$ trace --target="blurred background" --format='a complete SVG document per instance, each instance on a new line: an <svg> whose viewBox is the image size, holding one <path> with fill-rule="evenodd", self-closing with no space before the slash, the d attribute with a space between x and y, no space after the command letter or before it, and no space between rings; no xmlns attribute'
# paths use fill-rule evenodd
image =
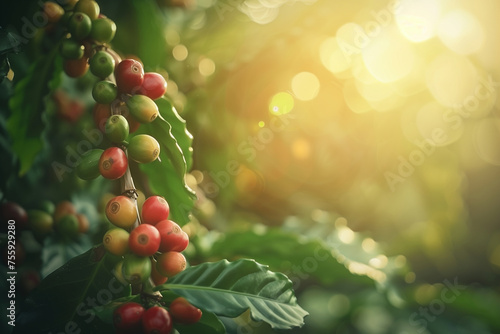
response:
<svg viewBox="0 0 500 334"><path fill-rule="evenodd" d="M203 236L190 255L193 262L222 257L230 239L236 240L228 251L229 256L253 256L288 274L296 285L299 303L311 313L304 328L291 331L298 333L500 333L500 284L500 60L500 1L403 0L397 1L374 0L342 1L318 0L178 0L140 1L99 1L103 12L118 23L118 32L112 44L124 54L134 54L143 60L146 70L156 70L168 78L168 95L193 134L194 166L187 180L198 196L191 227ZM303 249L283 237L289 231L328 246L338 263L324 262L318 249L308 244L313 261L302 258L299 267L293 267L293 256ZM271 330L242 317L232 330L236 333L267 333ZM273 237L258 239L264 231L280 231ZM375 284L364 282L364 275L374 280ZM352 275L341 274L345 266Z"/></svg>
<svg viewBox="0 0 500 334"><path fill-rule="evenodd" d="M499 24L494 15L500 7L499 1L359 1L347 4L339 1L198 1L181 2L188 8L165 10L167 24L164 31L168 52L168 73L173 82L168 92L194 135L195 170L193 174L207 198L216 203L218 213L230 222L235 215L249 214L267 225L279 225L290 215L307 216L321 210L337 213L348 220L347 226L355 231L367 232L391 254L403 254L410 259L418 278L433 281L458 276L463 283L497 284L500 261L500 238L498 221L500 146L499 99L500 49Z"/></svg>

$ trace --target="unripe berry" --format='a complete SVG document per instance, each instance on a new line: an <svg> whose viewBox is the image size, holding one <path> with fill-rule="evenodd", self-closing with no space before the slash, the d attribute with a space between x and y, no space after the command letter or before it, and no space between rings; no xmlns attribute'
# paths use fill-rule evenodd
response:
<svg viewBox="0 0 500 334"><path fill-rule="evenodd" d="M126 254L129 248L128 246L129 242L129 233L125 230L121 228L114 228L107 231L103 238L103 244L107 251L113 254L118 256L122 256Z"/></svg>
<svg viewBox="0 0 500 334"><path fill-rule="evenodd" d="M145 134L141 134L135 136L130 139L128 149L129 157L133 160L139 163L148 163L152 162L157 159L160 153L160 146L157 140L153 137L149 135Z"/></svg>
<svg viewBox="0 0 500 334"><path fill-rule="evenodd" d="M135 222L137 218L137 212L136 207L134 203L131 199L125 196L121 195L113 198L109 201L106 207L105 212L106 216L111 223L116 226L125 229L131 227Z"/></svg>

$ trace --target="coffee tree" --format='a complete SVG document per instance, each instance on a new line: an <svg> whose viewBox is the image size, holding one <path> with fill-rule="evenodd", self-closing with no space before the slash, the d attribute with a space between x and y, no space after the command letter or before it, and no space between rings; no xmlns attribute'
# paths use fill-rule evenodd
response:
<svg viewBox="0 0 500 334"><path fill-rule="evenodd" d="M283 274L270 271L268 267L251 259L224 260L189 266L183 253L189 243L189 236L181 227L190 221L189 215L196 196L186 183L185 177L192 164L191 137L183 120L165 97L167 82L160 73L145 72L143 63L136 57L124 56L112 46L117 26L101 12L99 4L93 0L45 2L33 17L36 25L43 21L30 38L3 30L2 59L3 84L13 89L6 106L10 113L6 125L12 144L7 149L12 162L9 172L27 177L35 169L46 175L52 172L50 191L22 202L28 213L17 204L5 204L5 217L16 222L19 229L26 219L26 232L45 248L57 243L60 247L84 247L92 239L99 241L88 250L74 257L47 275L22 303L18 300L14 333L81 333L170 333L175 330L182 333L225 333L225 327L220 318L234 318L249 310L253 319L266 322L276 329L286 329L301 326L307 313L297 304L291 281ZM58 206L53 212L36 207L45 196L59 192L58 187L68 187L60 193L79 191L102 196L103 192L92 188L93 183L114 193L106 202L101 217L104 221L93 236L79 240L79 233L87 232L88 224L71 203ZM55 141L71 137L76 138L76 149L69 150L64 163L41 161L39 157L57 151ZM69 96L58 96L66 84L76 86L71 101L83 101L92 106L93 125L78 107L68 105ZM24 73L8 62L16 52L33 62ZM8 180L3 184L4 196L19 199ZM82 137L59 133L68 129L63 118L72 120L68 131L82 130ZM140 200L142 193L135 185L139 182L146 185L147 199ZM35 181L23 190L27 195L42 185ZM52 228L59 232L57 236L52 235ZM59 143L70 148L72 143Z"/></svg>

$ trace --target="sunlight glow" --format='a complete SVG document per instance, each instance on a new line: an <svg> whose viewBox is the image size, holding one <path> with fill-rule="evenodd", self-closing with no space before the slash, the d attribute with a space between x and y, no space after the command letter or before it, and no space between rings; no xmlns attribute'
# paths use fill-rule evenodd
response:
<svg viewBox="0 0 500 334"><path fill-rule="evenodd" d="M346 244L349 244L354 241L355 237L355 233L349 228L347 227L343 227L345 228L338 229L337 234L338 232L338 237L340 240L341 241Z"/></svg>
<svg viewBox="0 0 500 334"><path fill-rule="evenodd" d="M439 103L445 106L454 107L458 105L462 105L468 96L474 96L475 91L479 84L477 71L471 61L465 57L449 53L446 53L439 56L428 66L426 78L427 85L431 93Z"/></svg>
<svg viewBox="0 0 500 334"><path fill-rule="evenodd" d="M368 71L381 82L392 82L402 78L409 74L413 68L415 60L415 55L411 44L406 39L402 37L398 30L386 28L376 38L372 39L368 45L362 50L362 57Z"/></svg>
<svg viewBox="0 0 500 334"><path fill-rule="evenodd" d="M269 111L271 114L280 115L286 114L290 112L293 108L294 106L294 98L289 93L285 92L279 92L272 97L270 102L269 105Z"/></svg>
<svg viewBox="0 0 500 334"><path fill-rule="evenodd" d="M199 63L199 72L204 76L208 76L212 75L215 71L215 64L212 59L207 58L203 58Z"/></svg>
<svg viewBox="0 0 500 334"><path fill-rule="evenodd" d="M321 61L325 68L334 74L340 73L345 71L350 68L350 61L346 57L340 48L337 41L336 37L326 39L321 45L320 48L320 55Z"/></svg>
<svg viewBox="0 0 500 334"><path fill-rule="evenodd" d="M434 0L421 0L417 1L411 0L402 0L399 5L396 14L396 22L401 33L409 40L416 43L425 41L435 36L436 28L442 10L440 1Z"/></svg>
<svg viewBox="0 0 500 334"><path fill-rule="evenodd" d="M187 47L181 44L179 44L175 46L172 51L173 57L178 61L182 61L186 59L188 55L188 51Z"/></svg>
<svg viewBox="0 0 500 334"><path fill-rule="evenodd" d="M313 74L309 72L300 72L293 77L291 84L292 90L295 95L299 100L308 101L314 99L318 95L320 87L320 83L317 77Z"/></svg>
<svg viewBox="0 0 500 334"><path fill-rule="evenodd" d="M484 43L484 33L483 28L479 21L472 15L470 13L460 9L457 9L444 16L440 22L438 28L438 35L442 42L451 50L459 54L467 55L478 51Z"/></svg>

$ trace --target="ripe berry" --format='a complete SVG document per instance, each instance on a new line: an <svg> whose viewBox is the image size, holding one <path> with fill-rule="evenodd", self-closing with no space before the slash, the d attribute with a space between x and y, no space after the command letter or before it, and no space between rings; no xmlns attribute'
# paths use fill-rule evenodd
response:
<svg viewBox="0 0 500 334"><path fill-rule="evenodd" d="M183 254L178 252L172 252L167 252L160 255L157 260L157 269L160 274L167 277L171 277L183 271L186 267L186 260Z"/></svg>
<svg viewBox="0 0 500 334"><path fill-rule="evenodd" d="M150 277L151 271L151 263L149 258L147 257L138 256L134 254L128 254L124 256L124 261L122 269L123 277L125 280L131 284L137 284L146 281Z"/></svg>
<svg viewBox="0 0 500 334"><path fill-rule="evenodd" d="M129 302L122 305L115 309L113 313L113 323L116 329L132 333L140 332L142 325L142 318L145 311L144 307L137 303L133 302Z"/></svg>
<svg viewBox="0 0 500 334"><path fill-rule="evenodd" d="M89 16L84 13L80 12L75 12L70 18L68 22L68 29L71 34L71 37L78 41L85 39L89 34L91 30L92 22Z"/></svg>
<svg viewBox="0 0 500 334"><path fill-rule="evenodd" d="M170 334L172 329L172 321L169 312L163 308L158 306L153 306L144 312L142 320L142 324L143 330L145 334Z"/></svg>
<svg viewBox="0 0 500 334"><path fill-rule="evenodd" d="M121 143L126 139L129 134L129 125L126 119L121 115L114 115L109 117L105 125L105 133L107 138L114 143Z"/></svg>
<svg viewBox="0 0 500 334"><path fill-rule="evenodd" d="M137 135L130 139L128 149L129 157L133 160L139 163L149 163L157 159L160 153L160 146L157 140L153 137L145 134L140 134L142 135Z"/></svg>
<svg viewBox="0 0 500 334"><path fill-rule="evenodd" d="M135 222L137 218L137 211L133 201L129 198L125 196L120 195L115 197L108 201L105 211L106 216L111 223L116 226L125 229L131 227Z"/></svg>
<svg viewBox="0 0 500 334"><path fill-rule="evenodd" d="M143 95L134 95L127 100L126 103L130 113L132 114L135 119L141 123L149 123L155 120L159 113L158 108L155 102L148 97Z"/></svg>
<svg viewBox="0 0 500 334"><path fill-rule="evenodd" d="M94 179L100 175L99 164L100 157L101 157L104 150L100 149L91 149L83 154L81 160L76 169L76 173L78 177L84 180L89 180Z"/></svg>
<svg viewBox="0 0 500 334"><path fill-rule="evenodd" d="M161 275L158 271L156 267L156 259L155 261L153 257L151 257L151 263L152 267L151 272L151 278L155 286L161 285L166 283L168 279L166 276Z"/></svg>
<svg viewBox="0 0 500 334"><path fill-rule="evenodd" d="M128 161L125 152L121 149L117 147L110 147L104 151L100 158L99 163L99 169L102 176L108 179L117 179L123 176L127 169L128 165Z"/></svg>
<svg viewBox="0 0 500 334"><path fill-rule="evenodd" d="M115 100L117 96L117 88L115 84L111 82L102 80L104 81L98 81L94 86L92 90L92 95L94 99L97 103L104 104L109 104Z"/></svg>
<svg viewBox="0 0 500 334"><path fill-rule="evenodd" d="M109 53L105 51L99 51L91 57L89 62L89 66L91 73L100 78L103 79L107 77L113 73L115 66L115 61L113 57Z"/></svg>
<svg viewBox="0 0 500 334"><path fill-rule="evenodd" d="M98 17L100 12L100 8L96 1L90 0L80 0L75 4L74 8L74 12L80 12L85 14L92 20L96 20Z"/></svg>
<svg viewBox="0 0 500 334"><path fill-rule="evenodd" d="M63 65L63 69L66 75L73 78L77 78L83 76L87 71L89 66L87 57L83 57L79 59L69 59L64 61Z"/></svg>
<svg viewBox="0 0 500 334"><path fill-rule="evenodd" d="M159 248L160 244L160 234L158 230L153 226L148 224L141 224L134 229L130 234L129 243L129 247L132 252L140 256L151 256L157 252Z"/></svg>
<svg viewBox="0 0 500 334"><path fill-rule="evenodd" d="M202 311L191 304L183 297L179 297L172 301L169 308L169 312L174 322L182 324L192 324L197 322L201 319Z"/></svg>
<svg viewBox="0 0 500 334"><path fill-rule="evenodd" d="M90 34L91 40L92 38L95 42L102 43L108 43L114 38L116 31L116 23L111 20L107 18L98 18L92 22L92 26Z"/></svg>
<svg viewBox="0 0 500 334"><path fill-rule="evenodd" d="M103 244L107 251L114 255L121 256L125 255L129 249L128 245L129 241L129 233L125 230L121 228L114 228L107 231L103 237Z"/></svg>
<svg viewBox="0 0 500 334"><path fill-rule="evenodd" d="M141 215L142 219L142 222L148 224L155 225L159 222L168 218L169 212L169 206L167 201L163 197L159 196L151 196L146 199L142 207Z"/></svg>
<svg viewBox="0 0 500 334"><path fill-rule="evenodd" d="M137 94L145 95L154 100L159 98L163 96L167 89L167 83L164 77L158 73L154 72L148 72L144 74L144 80Z"/></svg>
<svg viewBox="0 0 500 334"><path fill-rule="evenodd" d="M144 71L141 63L135 60L131 59L125 59L120 62L117 66L115 72L115 76L118 88L121 93L131 94L135 94L139 89L143 82L144 78Z"/></svg>
<svg viewBox="0 0 500 334"><path fill-rule="evenodd" d="M8 220L14 220L16 225L16 229L24 229L28 227L28 215L24 208L18 204L13 202L3 202L0 207L0 216L2 220L1 222L2 226L1 231L7 231Z"/></svg>
<svg viewBox="0 0 500 334"><path fill-rule="evenodd" d="M107 120L111 115L111 106L108 104L101 104L97 103L94 105L93 112L93 119L96 126L100 131L104 133L105 131L105 124Z"/></svg>
<svg viewBox="0 0 500 334"><path fill-rule="evenodd" d="M189 243L189 238L187 234L181 229L179 225L174 222L170 220L162 220L155 225L160 234L160 244L159 251L163 253L171 251L181 252L186 249Z"/></svg>

